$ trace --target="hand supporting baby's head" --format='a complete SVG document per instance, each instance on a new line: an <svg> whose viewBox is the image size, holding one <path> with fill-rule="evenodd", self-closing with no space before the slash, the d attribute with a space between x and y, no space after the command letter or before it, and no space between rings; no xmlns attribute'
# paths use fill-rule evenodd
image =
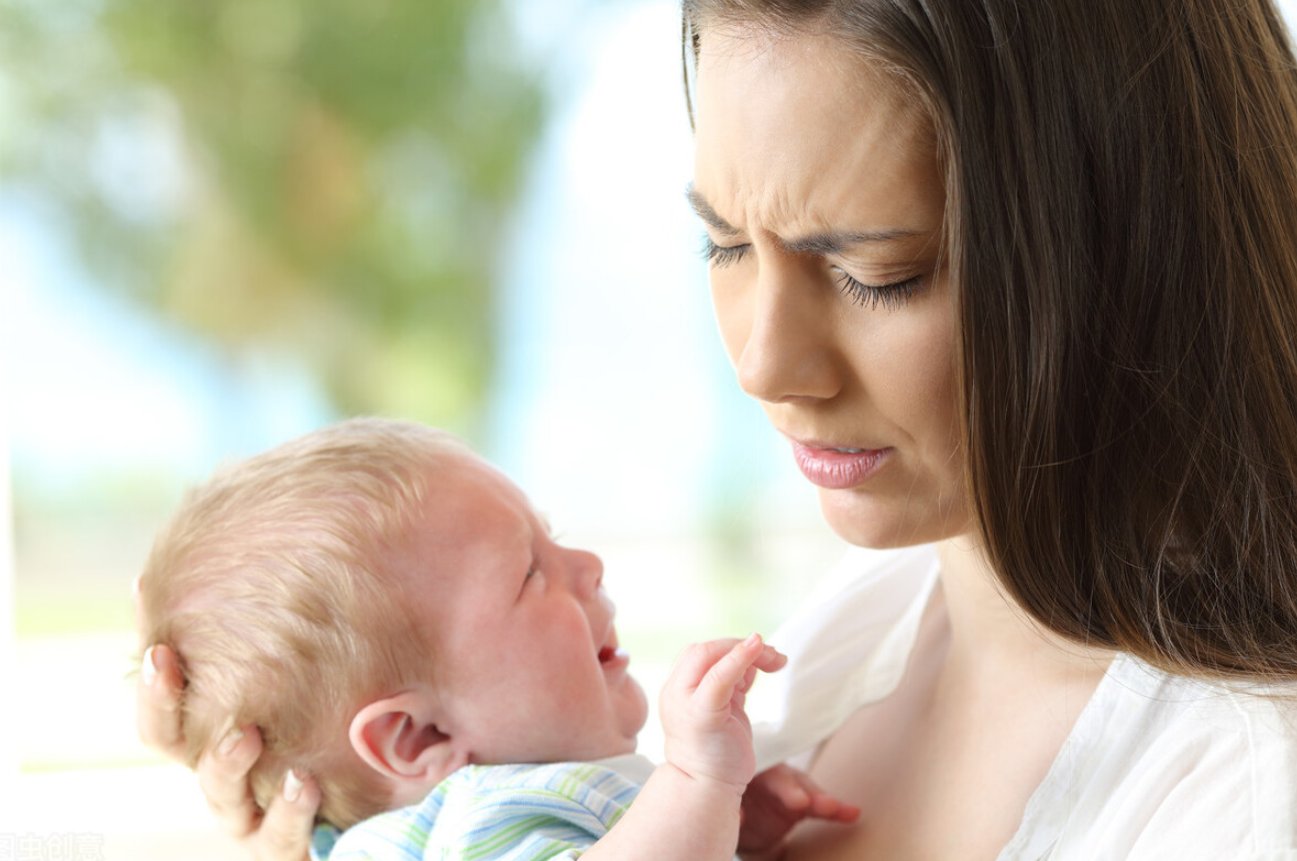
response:
<svg viewBox="0 0 1297 861"><path fill-rule="evenodd" d="M266 746L251 779L263 807L291 766L315 774L323 791L322 818L344 826L386 808L393 786L360 758L348 743L349 727L359 705L405 687L430 666L432 651L402 588L390 575L388 561L399 548L428 490L429 466L466 448L444 433L412 424L357 419L320 431L225 469L190 495L158 537L139 583L143 642L169 644L181 655L186 679L183 718L190 764L235 726L257 725Z"/></svg>

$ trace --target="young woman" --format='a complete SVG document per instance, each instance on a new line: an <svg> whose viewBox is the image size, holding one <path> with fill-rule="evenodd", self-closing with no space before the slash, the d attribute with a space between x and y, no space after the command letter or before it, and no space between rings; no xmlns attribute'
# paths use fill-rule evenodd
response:
<svg viewBox="0 0 1297 861"><path fill-rule="evenodd" d="M741 387L760 402L820 496L825 519L845 539L863 548L902 548L852 556L782 635L791 657L782 711L765 726L767 754L803 758L826 790L863 808L857 826L799 828L786 847L790 858L1297 858L1297 337L1297 64L1270 0L691 0L683 9L698 155L690 198L708 231L716 314ZM263 814L247 801L245 774L259 747L252 731L205 761L203 784L215 808L260 859L300 859L317 796L309 782ZM174 656L155 649L153 683L142 687L142 735L165 749L176 743Z"/></svg>

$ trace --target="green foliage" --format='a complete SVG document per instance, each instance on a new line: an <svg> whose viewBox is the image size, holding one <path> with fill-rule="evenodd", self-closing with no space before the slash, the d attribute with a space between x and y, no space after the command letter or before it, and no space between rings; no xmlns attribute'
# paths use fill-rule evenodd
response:
<svg viewBox="0 0 1297 861"><path fill-rule="evenodd" d="M233 350L264 344L308 357L343 410L398 413L462 427L474 417L490 368L493 283L525 157L538 131L543 107L539 83L516 63L504 12L496 0L98 0L0 0L0 165L0 177L63 216L96 278Z"/></svg>

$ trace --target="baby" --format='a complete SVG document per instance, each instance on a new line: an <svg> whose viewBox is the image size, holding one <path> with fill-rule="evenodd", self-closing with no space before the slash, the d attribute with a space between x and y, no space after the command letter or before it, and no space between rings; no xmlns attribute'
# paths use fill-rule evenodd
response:
<svg viewBox="0 0 1297 861"><path fill-rule="evenodd" d="M757 776L744 697L757 672L777 671L785 658L757 637L696 644L682 654L660 696L667 762L656 767L634 754L636 736L646 720L646 701L619 646L598 556L559 545L519 489L449 434L408 423L361 418L318 431L220 472L188 499L157 539L139 584L144 642L169 644L180 655L185 674L183 721L190 764L234 727L256 724L266 743L250 781L263 806L293 768L313 774L322 789L321 822L347 831L317 828L317 855L333 858L492 858L729 859L738 845L755 854L774 852L791 826L807 815L849 822L855 812L815 789L800 773L781 766Z"/></svg>

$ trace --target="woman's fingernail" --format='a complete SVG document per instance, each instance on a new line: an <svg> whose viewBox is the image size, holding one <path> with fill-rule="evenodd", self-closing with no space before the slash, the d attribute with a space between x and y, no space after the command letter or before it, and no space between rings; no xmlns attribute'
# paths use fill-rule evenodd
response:
<svg viewBox="0 0 1297 861"><path fill-rule="evenodd" d="M283 786L283 795L285 799L290 802L295 802L300 796L303 786L302 778L297 775L296 770L290 769L286 774Z"/></svg>
<svg viewBox="0 0 1297 861"><path fill-rule="evenodd" d="M238 727L233 727L222 739L218 747L218 753L223 756L228 756L232 753L244 736L242 729Z"/></svg>
<svg viewBox="0 0 1297 861"><path fill-rule="evenodd" d="M744 645L749 646L756 645L760 640L759 634L754 632L745 640Z"/></svg>
<svg viewBox="0 0 1297 861"><path fill-rule="evenodd" d="M157 677L158 668L155 663L155 646L150 646L145 651L142 657L141 666L141 678L144 685L150 687L152 686Z"/></svg>

